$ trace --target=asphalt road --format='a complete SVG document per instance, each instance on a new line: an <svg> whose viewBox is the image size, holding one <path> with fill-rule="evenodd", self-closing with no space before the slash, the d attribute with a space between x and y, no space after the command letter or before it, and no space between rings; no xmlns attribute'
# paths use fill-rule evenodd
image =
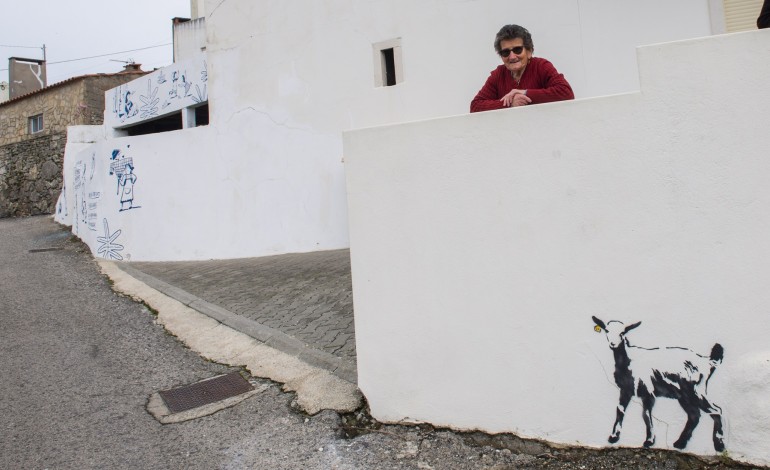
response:
<svg viewBox="0 0 770 470"><path fill-rule="evenodd" d="M259 378L251 381L265 390L233 407L200 418L176 424L160 424L145 410L150 395L234 370L202 359L154 322L154 314L138 302L115 294L85 246L47 216L17 219L0 219L0 469L423 469L594 468L699 468L700 462L675 453L622 449L601 452L550 448L504 436L462 434L421 426L382 426L368 421L365 414L342 416L326 411L310 417L292 408L293 395L282 392L280 385ZM703 468L736 468L719 462Z"/></svg>

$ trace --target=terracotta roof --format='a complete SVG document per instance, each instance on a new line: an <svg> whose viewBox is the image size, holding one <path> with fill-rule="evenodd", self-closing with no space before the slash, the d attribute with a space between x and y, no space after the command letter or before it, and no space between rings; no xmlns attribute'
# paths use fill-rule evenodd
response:
<svg viewBox="0 0 770 470"><path fill-rule="evenodd" d="M60 87L64 85L68 84L88 78L97 77L131 75L140 76L150 73L149 71L137 70L139 71L125 71L114 73L104 73L83 75L75 77L72 77L45 87L8 100L0 103L0 107L10 103L24 99L36 94Z"/></svg>

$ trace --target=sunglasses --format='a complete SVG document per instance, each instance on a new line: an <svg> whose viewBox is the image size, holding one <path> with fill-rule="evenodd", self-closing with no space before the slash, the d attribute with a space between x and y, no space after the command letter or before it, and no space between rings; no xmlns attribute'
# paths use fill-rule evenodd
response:
<svg viewBox="0 0 770 470"><path fill-rule="evenodd" d="M499 53L501 57L508 57L510 54L512 52L517 55L521 54L523 52L524 48L523 46L517 46L512 48L502 49Z"/></svg>

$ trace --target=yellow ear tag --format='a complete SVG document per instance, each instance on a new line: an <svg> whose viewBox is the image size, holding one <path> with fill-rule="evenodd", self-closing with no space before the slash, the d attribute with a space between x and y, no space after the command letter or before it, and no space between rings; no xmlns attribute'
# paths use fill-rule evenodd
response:
<svg viewBox="0 0 770 470"><path fill-rule="evenodd" d="M602 330L603 329L599 326L597 324L594 328L595 331L597 332L601 332Z"/></svg>

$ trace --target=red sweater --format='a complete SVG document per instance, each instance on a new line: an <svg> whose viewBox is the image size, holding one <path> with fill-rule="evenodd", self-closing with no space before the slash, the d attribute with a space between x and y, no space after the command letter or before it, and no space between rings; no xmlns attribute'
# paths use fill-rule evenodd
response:
<svg viewBox="0 0 770 470"><path fill-rule="evenodd" d="M537 57L531 57L521 78L520 82L516 83L511 74L504 65L500 65L492 72L482 88L471 102L470 111L475 112L492 110L505 108L500 99L514 88L527 90L527 96L532 100L532 104L574 99L574 94L567 80L555 68L552 63L545 59Z"/></svg>

